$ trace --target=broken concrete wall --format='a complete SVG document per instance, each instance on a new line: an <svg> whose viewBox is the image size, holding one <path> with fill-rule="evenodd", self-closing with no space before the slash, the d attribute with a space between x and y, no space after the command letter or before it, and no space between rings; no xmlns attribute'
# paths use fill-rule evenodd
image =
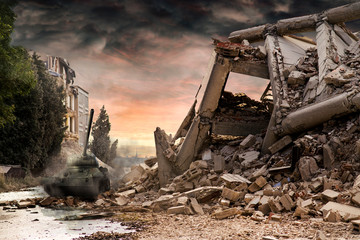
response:
<svg viewBox="0 0 360 240"><path fill-rule="evenodd" d="M214 41L215 49L209 64L209 70L204 79L198 94L199 106L194 103L171 143L160 151L158 158L162 159L164 154L170 154L171 160L165 161L173 170L175 174L183 173L200 154L211 134L219 135L246 136L250 134L263 138L260 145L262 154L275 153L290 144L292 139L302 132L306 131L334 118L353 113L359 111L359 91L358 87L359 73L356 63L353 59L358 51L359 45L358 38L347 29L343 23L336 24L341 20L346 21L360 18L360 3L355 3L318 14L282 20L273 25L266 25L231 33L229 37L230 42ZM270 82L261 99L268 112L271 112L271 118L258 115L256 120L240 111L236 107L225 101L225 105L221 105L228 95L224 90L229 72L233 72L270 79ZM283 36L286 34L305 31L316 30L316 41L304 37L292 36ZM261 39L265 39L265 45L256 47L249 45L248 41L255 41ZM337 12L342 15L346 9L351 9L349 16L335 17ZM181 138L178 145L174 144L177 138ZM249 103L243 102L238 104L243 106ZM159 160L159 171L163 162ZM262 135L265 128L266 134Z"/></svg>

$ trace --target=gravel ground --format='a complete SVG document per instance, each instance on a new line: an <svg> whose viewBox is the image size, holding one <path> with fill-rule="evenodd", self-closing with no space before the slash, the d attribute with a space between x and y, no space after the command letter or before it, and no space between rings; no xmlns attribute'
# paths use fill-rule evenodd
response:
<svg viewBox="0 0 360 240"><path fill-rule="evenodd" d="M329 239L333 240L340 239L360 239L360 235L353 231L351 223L342 223L344 222L334 223L325 222L320 218L311 218L307 220L295 220L289 215L283 215L281 222L263 220L261 222L252 220L250 217L242 216L237 216L231 219L217 220L212 218L208 215L201 216L197 215L190 216L186 215L171 215L160 213L126 213L126 220L130 226L134 225L138 226L138 232L121 235L115 233L103 235L101 232L80 239L123 239L127 240L134 239L139 240L162 239L174 239L178 240L195 239L217 239L266 240L272 240L293 239L302 240L309 239L322 240ZM120 217L115 219L120 221L125 215ZM137 219L134 221L129 221L129 219Z"/></svg>
<svg viewBox="0 0 360 240"><path fill-rule="evenodd" d="M154 215L154 222L144 230L136 233L134 236L135 239L222 239L247 239L252 240L267 239L266 236L273 237L268 239L359 239L360 235L355 234L350 223L331 223L325 222L320 218L312 218L308 220L286 220L286 215L281 222L267 221L259 222L250 219L250 217L238 216L232 219L216 220L206 216L169 215L163 214ZM322 238L318 235L324 236Z"/></svg>

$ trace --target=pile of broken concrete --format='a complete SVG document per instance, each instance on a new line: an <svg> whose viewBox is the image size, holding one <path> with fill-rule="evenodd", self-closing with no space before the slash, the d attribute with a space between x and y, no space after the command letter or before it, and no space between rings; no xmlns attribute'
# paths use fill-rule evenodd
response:
<svg viewBox="0 0 360 240"><path fill-rule="evenodd" d="M360 188L359 166L360 148L359 131L360 127L359 114L355 114L344 118L328 121L321 126L305 133L293 141L289 136L281 139L270 147L271 154L261 155L260 150L263 138L261 134L244 137L234 137L212 136L211 143L183 174L172 179L171 183L155 192L158 183L153 182L149 186L149 169L156 170L156 164L152 166L137 166L124 178L129 189L119 193L129 199L128 204L134 204L134 196L139 204L142 201L142 207L151 209L156 212L165 211L170 214L209 214L218 220L241 214L252 216L253 220L264 221L269 218L274 219L281 219L283 214L291 214L293 218L307 219L311 217L322 217L324 221L334 222L341 221L352 221L357 230L360 223Z"/></svg>

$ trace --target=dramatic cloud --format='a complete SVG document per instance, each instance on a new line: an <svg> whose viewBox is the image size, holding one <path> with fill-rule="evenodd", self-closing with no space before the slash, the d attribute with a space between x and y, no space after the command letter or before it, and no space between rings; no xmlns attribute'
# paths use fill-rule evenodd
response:
<svg viewBox="0 0 360 240"><path fill-rule="evenodd" d="M61 56L68 59L77 74L76 83L90 92L90 105L98 112L103 104L107 110L112 124L111 137L119 138L120 144L130 144L153 145L153 132L158 125L170 133L174 133L194 100L194 96L205 73L212 49L211 37L226 39L230 32L269 22L275 22L280 19L320 12L326 9L356 1L312 0L281 0L275 1L253 0L217 1L193 0L162 0L158 1L134 0L107 0L103 1L91 0L20 0L15 10L17 17L15 31L13 35L13 44L22 45L32 50L50 55ZM254 97L261 94L267 83L262 80L251 80L245 76L235 76L228 88L234 91L243 91Z"/></svg>

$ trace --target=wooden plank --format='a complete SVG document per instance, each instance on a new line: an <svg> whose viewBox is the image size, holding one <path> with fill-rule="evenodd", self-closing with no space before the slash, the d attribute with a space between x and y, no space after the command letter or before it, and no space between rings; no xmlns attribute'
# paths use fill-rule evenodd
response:
<svg viewBox="0 0 360 240"><path fill-rule="evenodd" d="M268 67L266 63L250 61L233 61L232 64L231 68L231 72L233 72L248 75L262 78L267 79L269 79L269 76Z"/></svg>

